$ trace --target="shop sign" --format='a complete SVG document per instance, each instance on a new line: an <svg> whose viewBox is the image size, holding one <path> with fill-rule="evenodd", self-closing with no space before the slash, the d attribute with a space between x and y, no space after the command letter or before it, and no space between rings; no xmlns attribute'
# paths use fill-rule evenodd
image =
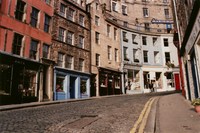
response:
<svg viewBox="0 0 200 133"><path fill-rule="evenodd" d="M196 20L191 32L190 36L188 40L185 48L186 52L186 53L190 53L189 52L193 46L197 38L200 31L200 11L197 16Z"/></svg>
<svg viewBox="0 0 200 133"><path fill-rule="evenodd" d="M173 20L160 20L153 18L151 21L152 24L173 24L174 23Z"/></svg>

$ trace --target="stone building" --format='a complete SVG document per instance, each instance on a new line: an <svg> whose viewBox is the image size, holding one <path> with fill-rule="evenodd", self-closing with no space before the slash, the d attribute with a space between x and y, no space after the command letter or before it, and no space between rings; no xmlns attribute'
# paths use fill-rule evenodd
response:
<svg viewBox="0 0 200 133"><path fill-rule="evenodd" d="M200 1L198 0L184 0L184 2L180 0L176 0L175 2L174 0L174 5L176 20L176 25L178 33L177 36L180 38L175 38L177 42L176 42L178 47L180 48L180 59L181 59L184 78L184 82L183 86L185 90L185 95L187 99L191 100L195 98L200 97L200 34L199 36L200 30Z"/></svg>
<svg viewBox="0 0 200 133"><path fill-rule="evenodd" d="M49 49L51 46L51 30L53 10L53 2L47 1L37 1L33 2L26 0L1 0L0 3L0 70L0 95L2 104L9 104L27 102L37 101L41 101L45 99L50 100L52 96L51 89L52 83L52 79L51 75L53 74L53 61L49 60L50 56L49 53Z"/></svg>
<svg viewBox="0 0 200 133"><path fill-rule="evenodd" d="M89 10L91 14L91 71L92 75L91 84L91 96L96 96L109 95L120 94L122 93L121 82L121 76L120 65L121 59L120 34L120 30L118 26L115 21L108 19L105 17L107 11L106 4L104 4L104 2L97 0L91 0L93 1L88 1L88 4Z"/></svg>
<svg viewBox="0 0 200 133"><path fill-rule="evenodd" d="M150 83L153 83L154 87L157 91L180 90L179 65L177 55L177 50L173 42L173 25L172 0L156 0L158 1L150 0L102 0L106 9L104 15L107 21L114 21L120 32L121 58L121 67L120 69L123 74L122 79L122 89L125 94L127 89L127 93L141 93L150 92Z"/></svg>
<svg viewBox="0 0 200 133"><path fill-rule="evenodd" d="M90 32L90 18L89 14L86 9L86 5L85 0L80 0L76 1L72 0L55 0L54 9L53 25L52 32L52 42L51 55L52 59L56 62L54 69L54 84L53 88L54 96L54 100L58 100L74 98L84 98L90 96L90 66L91 54L90 56L91 48L90 41L91 37Z"/></svg>

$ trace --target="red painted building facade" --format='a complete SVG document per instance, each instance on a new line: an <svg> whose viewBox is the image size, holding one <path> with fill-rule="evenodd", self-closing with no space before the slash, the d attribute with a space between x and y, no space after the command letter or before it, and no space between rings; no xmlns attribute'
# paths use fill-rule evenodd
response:
<svg viewBox="0 0 200 133"><path fill-rule="evenodd" d="M0 101L6 101L5 104L10 103L19 103L33 101L41 101L47 99L51 100L52 96L51 87L52 81L51 76L53 73L52 69L53 61L50 60L51 34L51 30L53 11L53 1L47 0L36 0L38 1L30 0L1 0L0 3L0 70L1 68L0 77L0 94L2 99Z"/></svg>

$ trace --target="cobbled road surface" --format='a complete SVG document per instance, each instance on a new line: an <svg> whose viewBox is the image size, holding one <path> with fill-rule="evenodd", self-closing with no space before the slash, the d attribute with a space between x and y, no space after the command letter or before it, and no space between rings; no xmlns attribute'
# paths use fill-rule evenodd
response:
<svg viewBox="0 0 200 133"><path fill-rule="evenodd" d="M86 100L73 102L69 102L57 104L48 105L18 109L0 112L0 133L129 133L134 124L137 120L146 102L152 97L159 95L164 95L168 93L155 93L153 94L124 95L108 97L104 97L90 100Z"/></svg>

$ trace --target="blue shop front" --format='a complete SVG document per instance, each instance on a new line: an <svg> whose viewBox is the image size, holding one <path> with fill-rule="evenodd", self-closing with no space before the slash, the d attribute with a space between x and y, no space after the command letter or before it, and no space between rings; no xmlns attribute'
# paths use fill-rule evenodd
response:
<svg viewBox="0 0 200 133"><path fill-rule="evenodd" d="M65 69L57 67L55 67L54 70L54 100L58 100L73 99L77 99L86 98L90 97L90 75L91 74L82 72L71 70Z"/></svg>

